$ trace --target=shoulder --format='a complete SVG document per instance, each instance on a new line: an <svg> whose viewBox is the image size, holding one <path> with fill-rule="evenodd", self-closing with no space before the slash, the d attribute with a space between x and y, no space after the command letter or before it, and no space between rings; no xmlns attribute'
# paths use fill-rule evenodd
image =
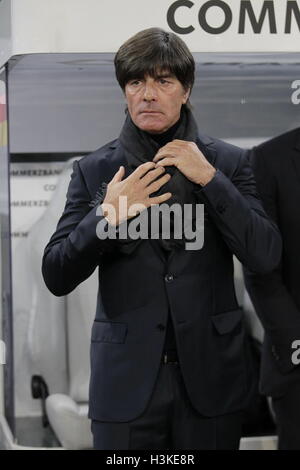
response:
<svg viewBox="0 0 300 470"><path fill-rule="evenodd" d="M212 141L213 141L213 145L216 150L222 159L230 156L231 158L234 157L239 159L241 155L244 151L243 149L237 146L220 139L216 138L213 138Z"/></svg>
<svg viewBox="0 0 300 470"><path fill-rule="evenodd" d="M201 134L199 134L199 138L200 148L203 152L205 156L210 162L213 165L229 176L229 175L233 173L238 166L245 161L245 163L248 163L246 157L246 151L238 146L234 145L220 139Z"/></svg>
<svg viewBox="0 0 300 470"><path fill-rule="evenodd" d="M78 165L79 171L83 180L91 195L94 195L102 183L108 183L123 162L124 157L118 139L115 139L78 160L77 159L76 165Z"/></svg>
<svg viewBox="0 0 300 470"><path fill-rule="evenodd" d="M274 161L279 161L286 158L287 154L292 151L294 147L300 146L300 128L297 128L290 131L282 134L266 141L253 148L252 157L254 161L258 159L263 159L267 164L272 158L272 164L274 164Z"/></svg>
<svg viewBox="0 0 300 470"><path fill-rule="evenodd" d="M118 146L118 139L114 139L114 140L107 143L101 147L90 153L79 160L80 167L84 171L91 171L94 167L99 166L99 163L105 162L107 158L113 153Z"/></svg>
<svg viewBox="0 0 300 470"><path fill-rule="evenodd" d="M104 183L110 181L113 176L120 166L125 164L125 155L118 139L116 139L85 156L78 162L81 171L86 181L94 181L96 177L103 179Z"/></svg>

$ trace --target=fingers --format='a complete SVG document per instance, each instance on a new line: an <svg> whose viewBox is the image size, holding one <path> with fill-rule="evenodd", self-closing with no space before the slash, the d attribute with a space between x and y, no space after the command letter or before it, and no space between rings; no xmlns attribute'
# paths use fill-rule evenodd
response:
<svg viewBox="0 0 300 470"><path fill-rule="evenodd" d="M154 197L150 198L152 197L149 198L150 204L149 204L150 206L160 204L166 201L172 197L172 193L168 192L169 193L165 193L159 196Z"/></svg>
<svg viewBox="0 0 300 470"><path fill-rule="evenodd" d="M172 158L164 158L163 160L159 160L156 164L158 167L161 166L163 167L168 166L176 166L177 168L178 161L177 163L177 159L170 157Z"/></svg>
<svg viewBox="0 0 300 470"><path fill-rule="evenodd" d="M163 151L159 151L153 159L153 162L157 163L158 162L162 159L166 157L171 157L169 158L175 157L174 153L173 153L169 150L165 150Z"/></svg>
<svg viewBox="0 0 300 470"><path fill-rule="evenodd" d="M155 162L149 161L138 166L136 169L128 178L133 179L139 179L143 177L148 171L156 167Z"/></svg>
<svg viewBox="0 0 300 470"><path fill-rule="evenodd" d="M141 178L143 182L145 185L146 186L148 185L158 177L164 174L165 174L165 169L161 166L149 171L148 172L148 173Z"/></svg>
<svg viewBox="0 0 300 470"><path fill-rule="evenodd" d="M183 144L185 149L188 142L177 140L175 140L171 142L160 148L159 150L153 159L153 162L157 162L161 159L167 157L176 157L180 151L181 154L182 150L182 145L180 144Z"/></svg>
<svg viewBox="0 0 300 470"><path fill-rule="evenodd" d="M165 184L170 180L171 176L170 174L166 174L164 175L156 181L151 184L146 188L147 192L148 196L149 195L157 191Z"/></svg>
<svg viewBox="0 0 300 470"><path fill-rule="evenodd" d="M122 166L121 165L118 171L117 171L111 181L112 182L120 182L122 179L125 173L125 168Z"/></svg>

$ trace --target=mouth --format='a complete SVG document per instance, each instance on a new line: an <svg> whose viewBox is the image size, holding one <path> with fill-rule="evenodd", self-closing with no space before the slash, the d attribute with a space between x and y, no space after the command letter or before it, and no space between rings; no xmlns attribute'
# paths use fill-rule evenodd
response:
<svg viewBox="0 0 300 470"><path fill-rule="evenodd" d="M141 114L150 114L152 115L161 114L161 112L155 111L141 111L140 115Z"/></svg>

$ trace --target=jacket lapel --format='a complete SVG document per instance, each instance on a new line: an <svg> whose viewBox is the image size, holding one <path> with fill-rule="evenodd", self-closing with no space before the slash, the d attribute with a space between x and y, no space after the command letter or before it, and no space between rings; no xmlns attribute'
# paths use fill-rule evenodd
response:
<svg viewBox="0 0 300 470"><path fill-rule="evenodd" d="M212 165L214 165L216 158L217 153L216 150L213 145L214 143L213 139L205 135L199 134L197 142L197 144L199 148L205 157L209 162Z"/></svg>
<svg viewBox="0 0 300 470"><path fill-rule="evenodd" d="M121 165L123 165L125 169L125 175L123 179L125 179L131 172L127 162L126 158L118 140L117 140L108 148L112 151L107 154L105 158L106 158L108 174L105 175L108 183L112 179L114 175L118 170Z"/></svg>

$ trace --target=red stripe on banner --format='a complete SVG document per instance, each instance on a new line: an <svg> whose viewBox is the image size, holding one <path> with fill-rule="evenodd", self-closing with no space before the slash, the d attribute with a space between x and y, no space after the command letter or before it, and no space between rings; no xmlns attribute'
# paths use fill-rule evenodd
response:
<svg viewBox="0 0 300 470"><path fill-rule="evenodd" d="M1 123L5 121L6 121L6 105L1 103L0 104L0 123Z"/></svg>

